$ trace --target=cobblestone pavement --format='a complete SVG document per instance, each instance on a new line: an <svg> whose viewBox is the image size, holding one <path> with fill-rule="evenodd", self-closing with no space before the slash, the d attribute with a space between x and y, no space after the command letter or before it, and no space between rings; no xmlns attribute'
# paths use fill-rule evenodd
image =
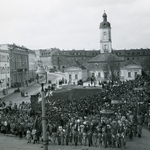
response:
<svg viewBox="0 0 150 150"><path fill-rule="evenodd" d="M0 134L0 150L42 150L44 148L40 148L42 147L42 144L35 144L29 143L29 145L25 139L20 140L18 137L16 137L9 135L4 135ZM133 137L133 141L127 141L127 145L126 145L125 149L130 150L149 150L150 148L150 133L147 129L143 129L143 131L142 138ZM99 148L99 147L77 146L66 146L54 145L50 143L48 147L48 150L106 150L102 147ZM119 148L105 148L109 150L119 150Z"/></svg>

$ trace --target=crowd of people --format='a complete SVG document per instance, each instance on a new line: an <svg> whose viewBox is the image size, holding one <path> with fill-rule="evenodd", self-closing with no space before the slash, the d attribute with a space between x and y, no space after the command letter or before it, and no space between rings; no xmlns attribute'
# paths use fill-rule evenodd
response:
<svg viewBox="0 0 150 150"><path fill-rule="evenodd" d="M97 94L79 98L81 99L65 99L51 100L46 103L46 115L47 117L46 122L47 142L60 145L77 145L105 147L113 147L124 148L127 140L132 140L136 136L141 139L142 135L142 128L144 124L150 128L150 109L149 105L150 101L150 95L149 91L145 88L150 82L140 75L136 80L121 82L114 83L110 82L103 84L103 89ZM31 103L27 102L23 102L18 105L11 102L7 107L6 105L0 116L0 132L4 134L13 134L17 136L21 139L26 138L27 142L38 143L42 142L42 120L41 114L33 111L32 112ZM5 103L0 102L4 107Z"/></svg>

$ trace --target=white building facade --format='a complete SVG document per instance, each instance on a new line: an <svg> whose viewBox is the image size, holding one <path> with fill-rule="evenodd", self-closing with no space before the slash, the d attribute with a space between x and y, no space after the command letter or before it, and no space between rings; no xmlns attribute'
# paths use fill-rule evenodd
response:
<svg viewBox="0 0 150 150"><path fill-rule="evenodd" d="M73 67L70 67L66 69L65 70L65 79L67 80L67 84L73 84L77 85L79 80L81 80L85 81L87 78L87 70L82 70L81 68L72 66Z"/></svg>
<svg viewBox="0 0 150 150"><path fill-rule="evenodd" d="M29 59L28 57L29 61L29 71L28 80L30 81L34 81L36 78L36 72L35 74L36 70L36 56L35 51L29 50L28 51L28 55Z"/></svg>
<svg viewBox="0 0 150 150"><path fill-rule="evenodd" d="M107 20L107 16L105 12L103 15L103 22L101 22L99 27L100 31L100 49L101 53L111 53L112 51L112 47L111 32L111 25Z"/></svg>
<svg viewBox="0 0 150 150"><path fill-rule="evenodd" d="M142 67L139 65L135 63L131 63L127 65L126 65L121 68L120 75L120 79L124 81L127 80L134 80L138 75L142 75Z"/></svg>
<svg viewBox="0 0 150 150"><path fill-rule="evenodd" d="M11 83L10 80L11 82L10 75L10 70L9 55L9 51L5 50L1 50L0 48L0 91L3 91L1 90L6 89L10 87L11 86L10 83Z"/></svg>

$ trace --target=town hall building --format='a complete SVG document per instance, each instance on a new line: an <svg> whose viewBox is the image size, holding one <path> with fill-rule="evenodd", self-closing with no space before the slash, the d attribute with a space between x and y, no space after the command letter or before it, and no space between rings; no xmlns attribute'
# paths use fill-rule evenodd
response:
<svg viewBox="0 0 150 150"><path fill-rule="evenodd" d="M136 78L138 76L136 75L141 75L142 69L142 68L136 61L132 60L130 62L126 63L125 62L124 57L119 57L115 54L113 53L112 48L111 28L111 24L107 21L107 15L104 11L103 18L103 22L101 22L99 27L100 31L100 53L98 54L94 57L87 61L84 65L85 66L84 71L81 66L83 65L74 64L70 67L64 69L66 78L69 83L73 83L77 84L77 81L81 79L84 81L85 80L92 78L97 82L102 81L108 81L128 80L132 80ZM84 74L88 73L87 74L87 75Z"/></svg>

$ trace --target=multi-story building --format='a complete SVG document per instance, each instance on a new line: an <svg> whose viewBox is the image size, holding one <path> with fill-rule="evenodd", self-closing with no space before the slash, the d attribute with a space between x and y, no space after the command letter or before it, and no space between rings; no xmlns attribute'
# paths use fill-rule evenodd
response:
<svg viewBox="0 0 150 150"><path fill-rule="evenodd" d="M118 71L120 70L120 75L122 80L129 79L127 80L133 79L135 78L137 74L141 74L141 66L146 68L146 65L148 65L148 63L142 63L149 60L150 52L149 50L128 50L130 51L124 50L113 50L112 47L111 29L111 25L107 20L107 16L105 12L102 17L103 17L103 21L101 22L99 27L100 31L100 50L65 50L53 49L53 51L46 51L41 49L40 51L41 55L40 56L43 61L43 65L46 64L46 65L50 64L50 67L56 69L56 70L65 71L69 72L70 70L66 69L70 67L71 71L71 73L75 66L76 70L80 70L80 68L86 68L88 71L88 76L91 77L92 75L96 75L99 79L105 78L106 74L103 67L106 62L111 61L107 58L105 59L104 57L111 57L119 62L120 69ZM70 80L69 77L68 80Z"/></svg>
<svg viewBox="0 0 150 150"><path fill-rule="evenodd" d="M9 61L9 51L7 50L3 50L0 46L0 91L3 91L1 90L6 89L10 87L11 86L10 79L10 68L9 64L10 66Z"/></svg>
<svg viewBox="0 0 150 150"><path fill-rule="evenodd" d="M46 70L49 70L50 67L51 69L52 61L51 57L52 58L51 56L51 51L53 50L49 49L45 49L43 50L39 50L40 54L40 61L42 62L43 66Z"/></svg>
<svg viewBox="0 0 150 150"><path fill-rule="evenodd" d="M10 69L11 85L12 87L17 86L24 86L29 79L28 75L29 69L28 51L28 49L23 46L18 46L15 44L2 44L0 45L1 49L9 51L10 65Z"/></svg>
<svg viewBox="0 0 150 150"><path fill-rule="evenodd" d="M29 69L28 74L29 72L28 76L29 82L31 82L35 80L36 78L36 56L35 51L31 50L28 50L28 55L29 59L28 57L29 65Z"/></svg>
<svg viewBox="0 0 150 150"><path fill-rule="evenodd" d="M136 61L136 62L142 66L142 70L148 73L150 73L150 49L144 48L146 49L144 49L140 48L142 49L137 49L121 50L113 50L113 53L117 55L119 57L124 57L125 62L127 63L131 61L132 60Z"/></svg>
<svg viewBox="0 0 150 150"><path fill-rule="evenodd" d="M138 65L143 63L142 59L140 59L140 63L137 63L137 60L135 60L135 55L138 54L139 56L139 51L137 52L132 52L131 58L128 58L127 55L128 54L126 50L113 50L112 48L111 29L111 25L107 20L107 16L105 12L103 15L103 21L101 22L99 27L100 31L100 50L94 50L90 51L82 50L67 50L69 51L64 50L62 51L58 50L54 53L51 55L52 59L52 64L53 68L63 71L65 67L65 71L71 74L66 75L68 76L68 80L72 79L72 75L75 74L76 78L78 74L80 75L80 73L77 74L77 72L73 73L72 74L73 67L77 67L79 68L75 70L79 70L85 66L88 71L87 70L88 76L88 77L95 76L97 79L102 80L107 79L110 73L110 70L106 69L105 68L106 64L108 65L109 62L109 69L111 65L111 71L113 67L113 69L115 69L116 74L119 74L119 78L123 80L130 80L135 79L136 76L141 74L141 67L142 66ZM142 52L140 56L143 57L143 53L147 54L149 53ZM71 71L68 69L66 69L70 67ZM118 68L115 67L118 65ZM110 58L114 60L110 60L110 59Z"/></svg>

